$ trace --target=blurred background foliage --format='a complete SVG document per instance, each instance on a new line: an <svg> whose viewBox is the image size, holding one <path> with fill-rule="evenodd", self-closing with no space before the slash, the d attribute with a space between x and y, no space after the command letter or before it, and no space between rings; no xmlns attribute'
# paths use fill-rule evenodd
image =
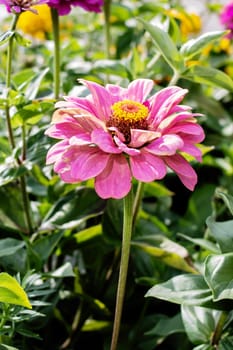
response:
<svg viewBox="0 0 233 350"><path fill-rule="evenodd" d="M232 318L233 222L233 116L233 76L232 41L226 38L224 31L203 32L203 22L198 13L191 13L178 1L167 0L155 1L112 1L109 15L88 13L76 7L68 16L60 17L61 63L61 95L84 95L88 92L77 82L79 78L90 79L102 84L109 82L123 85L136 78L153 78L156 91L172 82L189 90L185 103L191 105L194 111L201 114L199 120L205 131L206 137L202 150L204 155L202 164L192 163L200 178L193 194L185 189L174 174L170 173L163 181L146 184L133 236L125 302L121 328L119 350L193 350L233 350ZM50 13L44 8L39 22L36 15L27 12L20 18L14 50L12 82L8 100L10 107L16 146L13 153L9 143L4 117L6 100L5 79L7 38L3 35L9 28L12 16L6 15L1 22L0 111L0 269L16 277L26 291L33 310L3 304L0 311L5 318L0 327L1 349L48 350L62 349L99 350L109 349L114 311L120 254L122 227L122 200L102 200L95 194L92 181L76 185L64 184L45 162L46 153L53 141L44 135L54 109L53 84L53 42ZM22 176L26 181L31 222L29 227L24 208L20 183ZM214 13L218 19L222 4L206 2L205 14ZM23 161L18 164L16 160L23 153ZM106 0L105 6L111 3Z"/></svg>

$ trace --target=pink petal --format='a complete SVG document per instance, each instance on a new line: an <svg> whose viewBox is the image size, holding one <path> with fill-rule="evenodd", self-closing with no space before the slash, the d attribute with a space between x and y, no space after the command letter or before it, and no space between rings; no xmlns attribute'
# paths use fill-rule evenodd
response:
<svg viewBox="0 0 233 350"><path fill-rule="evenodd" d="M131 129L131 141L129 145L130 147L137 148L143 146L143 145L152 141L161 136L161 133L153 131L145 130Z"/></svg>
<svg viewBox="0 0 233 350"><path fill-rule="evenodd" d="M109 117L111 114L111 108L112 102L111 95L106 89L106 88L94 82L89 81L81 79L80 78L80 82L87 86L87 87L90 91L93 99L93 104L95 108L95 115L100 119L105 121L109 119Z"/></svg>
<svg viewBox="0 0 233 350"><path fill-rule="evenodd" d="M118 199L125 197L131 189L131 174L128 163L126 159L123 155L112 155L109 159L108 163L106 167L102 173L96 177L95 184L95 188L97 193L100 197L105 199L109 198L113 198Z"/></svg>
<svg viewBox="0 0 233 350"><path fill-rule="evenodd" d="M188 123L179 123L175 125L170 129L169 128L169 133L184 133L192 135L195 135L200 137L200 141L204 139L204 134L203 130L201 126L195 123L191 122L186 122Z"/></svg>
<svg viewBox="0 0 233 350"><path fill-rule="evenodd" d="M186 142L185 144L184 142L184 146L179 150L182 152L184 152L193 156L194 157L200 162L202 161L202 153L200 149L194 145Z"/></svg>
<svg viewBox="0 0 233 350"><path fill-rule="evenodd" d="M173 114L168 116L164 119L161 122L157 127L158 130L164 130L164 131L176 124L182 121L193 120L194 122L194 120L193 116L195 115L189 112L184 112L186 113L173 113Z"/></svg>
<svg viewBox="0 0 233 350"><path fill-rule="evenodd" d="M128 147L125 143L120 140L117 136L114 136L114 140L116 144L117 145L119 150L121 150L121 152L123 152L131 156L136 156L134 155L140 154L140 150L133 148Z"/></svg>
<svg viewBox="0 0 233 350"><path fill-rule="evenodd" d="M150 182L159 179L163 178L166 174L166 167L162 159L153 155L145 152L137 156L131 157L130 158L130 164L133 176L140 181L146 182Z"/></svg>
<svg viewBox="0 0 233 350"><path fill-rule="evenodd" d="M63 153L67 148L69 145L69 144L68 140L64 140L62 141L57 143L50 148L47 154L46 160L46 164L50 164L54 163L61 157Z"/></svg>
<svg viewBox="0 0 233 350"><path fill-rule="evenodd" d="M176 155L169 157L165 157L163 158L168 166L177 174L181 181L189 190L193 191L195 186L197 182L197 177L196 173L188 162L180 155L176 154Z"/></svg>
<svg viewBox="0 0 233 350"><path fill-rule="evenodd" d="M102 151L109 153L122 153L122 150L119 149L113 141L112 137L109 133L104 131L104 130L97 129L93 131L91 135L92 142L98 146Z"/></svg>
<svg viewBox="0 0 233 350"><path fill-rule="evenodd" d="M148 95L151 91L153 88L154 84L153 80L147 79L136 79L130 83L128 87L127 98L131 100L140 102L142 103L146 101Z"/></svg>
<svg viewBox="0 0 233 350"><path fill-rule="evenodd" d="M55 105L56 108L60 108L77 109L79 108L87 113L94 114L95 116L96 111L95 106L94 106L92 101L91 96L83 97L67 96L65 96L63 97L65 101L58 101Z"/></svg>
<svg viewBox="0 0 233 350"><path fill-rule="evenodd" d="M64 122L53 124L51 126L45 133L45 134L50 136L51 137L61 139L65 139L69 138L78 134L84 134L84 131L82 127L80 127L80 125L76 123L74 117L72 122Z"/></svg>
<svg viewBox="0 0 233 350"><path fill-rule="evenodd" d="M155 127L168 115L173 113L172 109L182 100L187 91L188 90L180 88L178 87L174 86L172 87L168 87L161 90L149 99L151 106L149 121L152 126Z"/></svg>
<svg viewBox="0 0 233 350"><path fill-rule="evenodd" d="M96 147L80 147L76 155L75 160L71 162L71 176L74 178L78 178L83 181L88 179L93 178L98 175L103 171L107 164L109 158L109 154L103 152ZM69 154L64 154L64 157L69 158Z"/></svg>
<svg viewBox="0 0 233 350"><path fill-rule="evenodd" d="M174 154L184 145L182 138L177 135L169 135L169 134L161 137L152 142L147 146L144 148L149 152L159 156L173 155Z"/></svg>

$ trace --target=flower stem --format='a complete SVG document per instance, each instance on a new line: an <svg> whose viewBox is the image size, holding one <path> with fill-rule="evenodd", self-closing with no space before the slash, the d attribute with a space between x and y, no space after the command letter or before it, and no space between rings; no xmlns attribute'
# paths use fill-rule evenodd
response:
<svg viewBox="0 0 233 350"><path fill-rule="evenodd" d="M169 83L169 86L172 86L176 84L180 77L180 75L178 71L174 70L174 73Z"/></svg>
<svg viewBox="0 0 233 350"><path fill-rule="evenodd" d="M32 224L30 213L30 203L28 195L26 188L26 182L25 177L23 174L20 178L20 184L23 204L24 208L25 220L27 224L27 233L31 233L33 229ZM7 95L11 86L11 75L12 69L13 53L14 35L12 35L9 40L7 52L6 80ZM11 122L10 113L10 106L7 100L5 109L6 115L6 121L8 133L8 137L12 152L15 148L15 141ZM25 159L26 155L25 144L25 130L23 128L23 145L22 160L17 156L16 160L19 167ZM15 31L19 15L20 14L16 14L13 19L12 25L11 27L11 31Z"/></svg>
<svg viewBox="0 0 233 350"><path fill-rule="evenodd" d="M104 15L105 23L104 27L105 31L105 46L106 58L109 59L110 57L110 48L111 44L110 27L110 14L111 4L111 0L105 0L104 3Z"/></svg>
<svg viewBox="0 0 233 350"><path fill-rule="evenodd" d="M212 338L211 344L214 346L218 345L219 342L222 334L223 328L225 324L225 322L228 316L226 312L222 312L219 319L214 332Z"/></svg>
<svg viewBox="0 0 233 350"><path fill-rule="evenodd" d="M14 35L12 35L9 40L7 52L7 56L6 75L6 83L7 95L8 95L11 84L11 79L12 63L13 49L14 39ZM6 113L6 121L8 134L10 146L11 146L12 150L15 148L15 142L11 123L10 114L10 110L9 105L7 100L5 111ZM15 31L16 26L19 16L20 15L15 15L12 22L11 31Z"/></svg>
<svg viewBox="0 0 233 350"><path fill-rule="evenodd" d="M59 27L59 17L58 12L55 8L51 8L51 13L53 29L54 50L54 95L55 99L58 99L60 94L60 46Z"/></svg>
<svg viewBox="0 0 233 350"><path fill-rule="evenodd" d="M143 195L144 189L144 183L140 182L139 181L138 185L134 201L133 212L133 224L136 220L136 219L141 203Z"/></svg>
<svg viewBox="0 0 233 350"><path fill-rule="evenodd" d="M123 229L122 246L119 277L118 283L115 314L113 329L111 346L111 350L116 350L118 341L122 312L125 293L126 282L127 278L128 267L130 252L130 246L132 230L133 222L133 189L129 193L124 199L124 212Z"/></svg>

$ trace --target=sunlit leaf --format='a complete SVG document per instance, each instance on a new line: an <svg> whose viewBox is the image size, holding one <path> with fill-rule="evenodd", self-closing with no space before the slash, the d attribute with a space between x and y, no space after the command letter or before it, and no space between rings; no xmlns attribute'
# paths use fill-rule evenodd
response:
<svg viewBox="0 0 233 350"><path fill-rule="evenodd" d="M96 237L101 235L102 233L102 225L94 225L96 226L92 226L86 229L82 230L78 232L73 235L77 242L78 243L84 243Z"/></svg>
<svg viewBox="0 0 233 350"><path fill-rule="evenodd" d="M13 31L8 31L0 35L0 46L6 43L10 40L10 38L14 36L15 32Z"/></svg>
<svg viewBox="0 0 233 350"><path fill-rule="evenodd" d="M25 292L18 282L17 282L15 278L11 277L8 273L3 272L1 273L0 274L0 302L18 305L29 308L30 310L31 306L31 305Z"/></svg>
<svg viewBox="0 0 233 350"><path fill-rule="evenodd" d="M139 18L138 20L142 23L144 27L150 34L156 47L167 62L170 66L176 70L181 71L184 69L184 65L182 56L181 56L169 34L157 26L149 23Z"/></svg>
<svg viewBox="0 0 233 350"><path fill-rule="evenodd" d="M207 46L217 40L223 37L227 32L228 31L215 31L211 32L208 32L201 35L196 38L186 41L181 47L180 51L187 59L191 59L194 56L199 53Z"/></svg>
<svg viewBox="0 0 233 350"><path fill-rule="evenodd" d="M199 65L193 65L187 70L183 76L185 78L197 83L204 84L211 86L222 88L228 90L232 92L233 90L233 81L228 75L221 71L217 69L210 67L206 67Z"/></svg>
<svg viewBox="0 0 233 350"><path fill-rule="evenodd" d="M196 270L191 266L190 266L186 260L188 257L188 253L186 249L180 245L170 240L163 236L159 235L156 235L152 237L144 236L142 240L138 241L132 241L131 244L134 247L136 247L157 258L162 262L168 265L173 267L187 272L191 272L196 273Z"/></svg>

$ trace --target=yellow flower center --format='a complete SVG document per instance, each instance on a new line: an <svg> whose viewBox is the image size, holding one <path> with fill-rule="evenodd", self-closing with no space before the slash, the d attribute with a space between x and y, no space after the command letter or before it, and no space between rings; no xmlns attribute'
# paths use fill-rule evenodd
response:
<svg viewBox="0 0 233 350"><path fill-rule="evenodd" d="M113 113L113 117L114 119L118 119L127 122L137 122L143 120L147 117L148 113L148 108L144 105L138 102L129 100L122 100L124 101L120 101L113 104L112 109Z"/></svg>
<svg viewBox="0 0 233 350"><path fill-rule="evenodd" d="M126 143L130 143L131 136L130 129L138 129L147 130L147 121L146 119L149 113L149 108L142 103L130 100L123 100L113 104L111 108L112 108L112 114L107 124L108 127L115 127L124 135Z"/></svg>

